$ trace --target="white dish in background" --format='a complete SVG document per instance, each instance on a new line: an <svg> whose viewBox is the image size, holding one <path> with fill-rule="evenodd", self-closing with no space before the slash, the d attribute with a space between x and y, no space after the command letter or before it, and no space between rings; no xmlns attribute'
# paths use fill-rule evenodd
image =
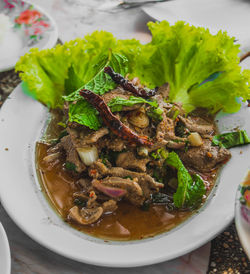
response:
<svg viewBox="0 0 250 274"><path fill-rule="evenodd" d="M11 266L11 262L9 245L8 241L7 236L3 227L1 223L0 224L0 273L3 274L10 274Z"/></svg>
<svg viewBox="0 0 250 274"><path fill-rule="evenodd" d="M240 241L249 259L250 259L250 169L249 169L246 177L242 183L240 185L237 192L235 206L235 222Z"/></svg>
<svg viewBox="0 0 250 274"><path fill-rule="evenodd" d="M0 36L0 48L1 52L0 57L0 72L12 69L15 65L19 58L27 52L33 47L41 49L51 48L55 45L58 38L58 31L54 19L38 6L31 4L27 1L19 1L9 0L8 2L0 1L0 14L2 17L0 23L7 20L9 23L5 31L3 30L6 25L2 25Z"/></svg>
<svg viewBox="0 0 250 274"><path fill-rule="evenodd" d="M146 4L142 9L143 11L153 18L159 21L166 20L173 25L176 21L181 20L185 21L192 25L206 27L215 35L219 30L227 31L230 36L234 36L240 43L243 51L249 50L250 40L250 34L249 30L250 20L250 2L245 0L173 0L148 6Z"/></svg>
<svg viewBox="0 0 250 274"><path fill-rule="evenodd" d="M32 238L46 247L62 255L78 261L97 265L117 267L129 267L147 265L175 258L191 251L201 246L213 238L233 221L235 194L238 184L244 176L250 162L250 146L231 148L232 158L223 168L217 180L217 184L204 206L192 217L171 231L145 240L125 242L107 242L84 234L72 228L61 219L50 206L42 192L36 175L35 164L35 142L39 140L45 127L48 116L48 111L43 105L24 95L19 85L5 102L0 112L0 132L5 134L0 134L0 164L1 168L0 179L0 192L2 204L8 213L18 226ZM237 126L246 129L250 135L250 126L249 119L250 109L244 105L238 114L228 115L219 114L219 131L231 130Z"/></svg>

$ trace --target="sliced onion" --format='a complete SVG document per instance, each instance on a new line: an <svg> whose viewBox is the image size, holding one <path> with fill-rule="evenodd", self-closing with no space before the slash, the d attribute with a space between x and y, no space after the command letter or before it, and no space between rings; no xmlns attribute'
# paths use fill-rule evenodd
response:
<svg viewBox="0 0 250 274"><path fill-rule="evenodd" d="M83 163L87 166L89 166L95 162L98 158L98 152L96 147L94 146L90 146L92 147L77 148L77 153L78 151L79 156Z"/></svg>
<svg viewBox="0 0 250 274"><path fill-rule="evenodd" d="M142 128L146 128L149 124L149 119L146 113L143 112L139 110L135 110L135 111L130 112L128 119L131 124L137 127Z"/></svg>
<svg viewBox="0 0 250 274"><path fill-rule="evenodd" d="M114 198L118 198L123 196L127 194L127 191L125 189L112 187L106 186L101 183L97 180L94 180L92 183L92 184L96 189L110 197Z"/></svg>
<svg viewBox="0 0 250 274"><path fill-rule="evenodd" d="M52 162L59 158L60 154L60 152L55 152L57 153L53 153L48 155L43 158L43 162L44 160L47 164L48 163Z"/></svg>

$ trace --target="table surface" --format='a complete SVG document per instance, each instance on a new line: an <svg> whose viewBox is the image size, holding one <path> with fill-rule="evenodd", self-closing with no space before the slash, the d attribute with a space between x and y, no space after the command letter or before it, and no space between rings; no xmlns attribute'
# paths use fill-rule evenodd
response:
<svg viewBox="0 0 250 274"><path fill-rule="evenodd" d="M53 15L58 25L60 40L64 42L71 39L84 36L84 34L89 33L97 29L103 29L112 32L117 38L136 38L146 42L150 40L150 35L145 24L152 19L144 13L138 8L127 10L118 10L114 12L106 11L99 11L97 8L98 4L108 2L96 0L89 1L73 0L46 0L42 1L36 0L31 1L41 6ZM12 255L12 273L52 273L51 270L56 265L66 266L70 264L70 260L63 258L63 263L61 256L54 254L28 238L11 220L0 204L0 218L8 234L9 230L16 237L10 239L10 244ZM228 228L214 239L211 243L211 252L208 273L250 273L250 263L245 254L241 246L235 229L235 225L231 224ZM20 80L14 71L0 73L0 108L6 98L18 84ZM47 265L47 268L36 269L32 267L33 261L36 257L32 254L33 250L39 250L39 257L43 265ZM25 242L25 238L29 243L29 247L23 246L23 250L18 250L22 245L14 245L14 243ZM97 266L88 270L84 270L90 273L100 273ZM30 257L30 262L22 262L22 255L27 257L26 251ZM148 267L143 269L143 273L152 273L152 267ZM75 267L79 271L80 264L76 262ZM72 269L72 273L80 273ZM104 269L101 273L106 273Z"/></svg>

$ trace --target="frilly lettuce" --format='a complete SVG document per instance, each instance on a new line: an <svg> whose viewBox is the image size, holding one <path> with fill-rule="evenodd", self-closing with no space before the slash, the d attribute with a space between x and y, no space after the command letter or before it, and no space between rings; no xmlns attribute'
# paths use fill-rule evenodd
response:
<svg viewBox="0 0 250 274"><path fill-rule="evenodd" d="M51 108L63 107L63 100L62 96L68 95L72 92L91 81L100 71L101 61L105 59L105 56L109 56L110 51L120 53L127 60L126 65L121 72L122 74L133 66L136 61L134 57L138 55L141 47L140 43L134 39L128 40L116 40L111 33L103 31L94 31L91 35L87 35L82 39L78 38L74 40L67 42L63 45L57 45L56 48L43 50L33 49L28 53L21 57L17 63L15 68L24 82L26 87L25 92L37 100Z"/></svg>
<svg viewBox="0 0 250 274"><path fill-rule="evenodd" d="M102 31L97 31L92 34L58 46L53 49L39 51L35 49L20 58L16 66L16 71L20 72L20 78L28 85L29 92L33 97L52 108L62 107L63 103L62 95L67 95L90 82L100 73L100 60L110 52L121 55L128 60L125 67L131 78L135 76L139 77L142 83L150 87L160 86L166 82L170 84L169 100L176 102L182 102L185 110L189 112L198 107L206 107L212 112L216 112L222 109L225 112L236 112L240 107L236 97L241 97L245 100L250 98L249 83L250 74L249 70L242 71L239 65L239 45L235 44L234 39L228 36L226 32L219 32L215 35L211 35L207 29L194 27L182 22L178 22L171 27L168 22L164 21L160 23L149 23L149 28L152 33L152 41L145 45L134 39L130 40L117 40L112 34Z"/></svg>
<svg viewBox="0 0 250 274"><path fill-rule="evenodd" d="M185 110L190 111L197 107L203 107L207 108L212 112L216 112L221 109L229 113L238 111L241 105L236 101L236 97L241 97L244 99L250 98L250 94L248 81L250 77L250 73L246 70L242 72L239 63L239 45L234 43L234 38L229 37L226 32L219 32L215 35L211 35L208 29L191 26L183 22L178 22L171 27L168 22L164 21L162 23L149 23L149 28L152 33L152 42L146 45L146 49L142 54L142 59L148 60L148 62L141 61L141 70L143 74L137 75L147 84L152 87L169 82L170 86L170 92L169 97L170 101L178 102L182 102ZM217 73L217 77L212 81L203 81Z"/></svg>

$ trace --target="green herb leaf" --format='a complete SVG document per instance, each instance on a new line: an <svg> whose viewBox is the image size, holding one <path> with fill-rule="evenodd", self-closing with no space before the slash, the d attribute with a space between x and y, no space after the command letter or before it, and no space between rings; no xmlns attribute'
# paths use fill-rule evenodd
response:
<svg viewBox="0 0 250 274"><path fill-rule="evenodd" d="M75 198L73 202L74 202L75 205L82 207L86 207L87 203L87 201L86 201L82 198L78 197L80 198Z"/></svg>
<svg viewBox="0 0 250 274"><path fill-rule="evenodd" d="M181 137L185 137L187 136L186 129L185 125L181 122L180 121L178 122L177 123L175 127L175 135Z"/></svg>
<svg viewBox="0 0 250 274"><path fill-rule="evenodd" d="M151 196L151 200L153 204L165 205L166 206L168 210L174 210L175 207L173 202L173 198L170 196L164 193L158 192L157 193L153 193Z"/></svg>
<svg viewBox="0 0 250 274"><path fill-rule="evenodd" d="M68 170L72 171L76 171L76 167L74 163L70 162L67 161L65 164L65 168Z"/></svg>
<svg viewBox="0 0 250 274"><path fill-rule="evenodd" d="M161 148L157 149L158 150L152 152L150 155L154 160L167 159L168 157L169 152L168 151L166 148Z"/></svg>
<svg viewBox="0 0 250 274"><path fill-rule="evenodd" d="M152 202L155 203L159 203L157 204L162 203L160 204L171 202L172 200L169 195L162 193L159 192L157 193L152 194Z"/></svg>
<svg viewBox="0 0 250 274"><path fill-rule="evenodd" d="M99 114L91 104L87 103L87 101L80 96L79 91L84 88L101 95L110 90L115 88L116 85L108 74L104 73L104 66L112 66L114 70L124 75L126 74L127 70L127 58L120 54L114 54L110 51L108 56L103 56L100 62L95 66L96 74L90 81L79 88L79 83L77 76L72 76L72 79L77 79L71 83L68 80L67 84L69 89L74 89L75 91L67 96L63 96L64 100L69 102L69 121L76 122L80 124L88 127L95 130L99 129L101 125L101 121L99 117ZM77 84L78 89L75 90ZM71 68L70 70L72 74L73 73Z"/></svg>
<svg viewBox="0 0 250 274"><path fill-rule="evenodd" d="M157 182L163 183L163 178L161 177L163 177L160 169L158 168L154 168L152 176L155 180L156 179Z"/></svg>
<svg viewBox="0 0 250 274"><path fill-rule="evenodd" d="M72 102L69 106L69 111L68 113L70 122L76 122L79 124L84 125L90 128L90 129L97 130L101 127L102 123L99 116L98 111L89 103L85 100L81 99L74 104Z"/></svg>
<svg viewBox="0 0 250 274"><path fill-rule="evenodd" d="M171 166L176 168L177 170L178 185L177 190L173 197L174 203L174 205L178 208L193 208L197 207L201 203L203 196L206 192L205 186L203 181L199 175L195 175L193 179L184 166L179 157L175 152L171 152L166 160L167 164Z"/></svg>
<svg viewBox="0 0 250 274"><path fill-rule="evenodd" d="M161 108L157 107L158 108L154 107L152 107L147 111L147 115L157 122L162 121L163 118L162 117L163 110Z"/></svg>
<svg viewBox="0 0 250 274"><path fill-rule="evenodd" d="M72 76L71 75L72 79L76 79L71 85L72 85L70 89L75 91L67 96L63 96L64 101L74 101L78 100L82 98L79 94L80 89L86 89L90 90L95 93L101 95L105 93L110 90L114 89L117 85L111 78L108 74L104 73L104 67L110 66L117 72L124 76L127 72L127 63L128 61L126 57L120 54L113 53L110 51L108 55L103 55L105 56L100 57L101 59L93 68L96 72L95 76L88 82L84 85L80 85L76 77L78 76L74 73L76 76Z"/></svg>
<svg viewBox="0 0 250 274"><path fill-rule="evenodd" d="M68 132L65 130L63 130L59 135L57 139L52 140L52 142L51 143L55 145L56 144L58 144L63 137L68 135Z"/></svg>
<svg viewBox="0 0 250 274"><path fill-rule="evenodd" d="M213 137L212 144L220 146L220 147L229 148L250 143L250 139L245 130L241 130L239 131L231 132L218 135L216 135Z"/></svg>
<svg viewBox="0 0 250 274"><path fill-rule="evenodd" d="M147 100L141 97L130 96L129 99L125 99L120 97L116 97L111 100L108 104L112 112L122 111L123 106L132 106L136 104L138 104L145 103L157 108L158 104L156 101L153 101Z"/></svg>

